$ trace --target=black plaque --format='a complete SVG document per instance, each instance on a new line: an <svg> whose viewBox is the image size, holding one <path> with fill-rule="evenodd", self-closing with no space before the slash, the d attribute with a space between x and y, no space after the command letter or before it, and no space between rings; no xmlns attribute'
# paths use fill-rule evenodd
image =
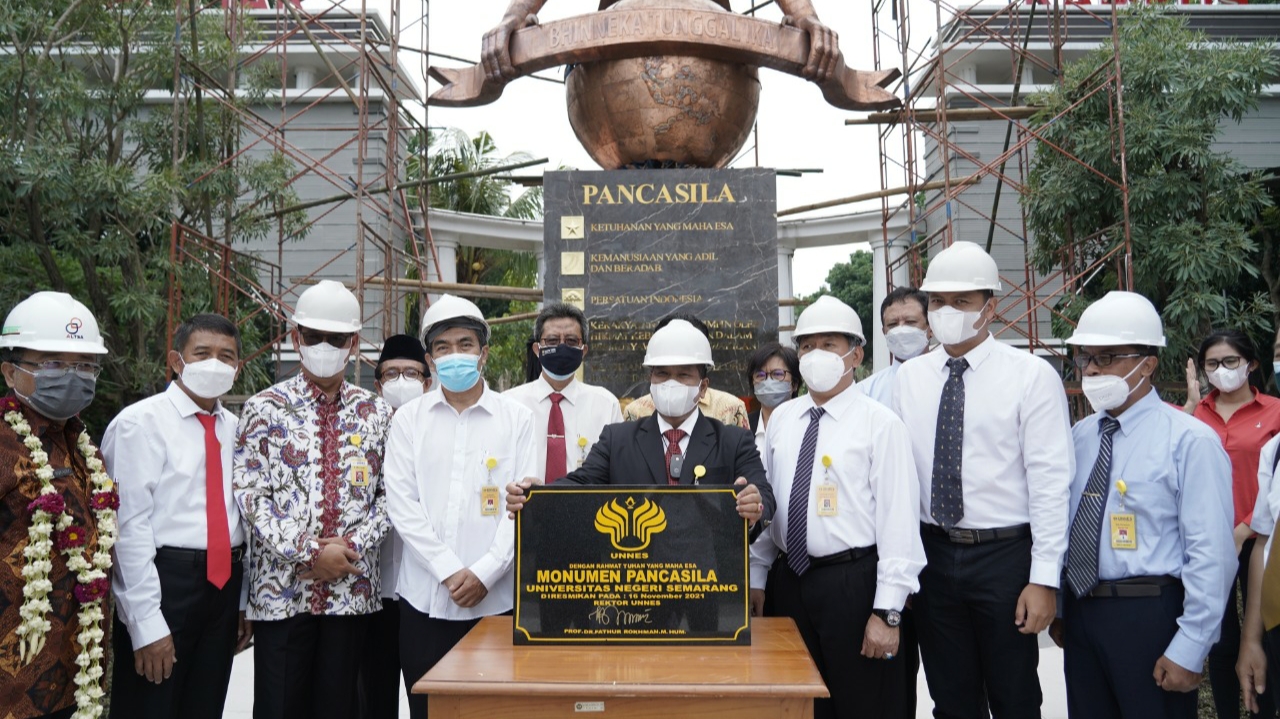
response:
<svg viewBox="0 0 1280 719"><path fill-rule="evenodd" d="M516 517L516 592L514 614L515 644L750 644L747 522L736 513L736 496L731 487L577 486L532 486L525 507Z"/></svg>
<svg viewBox="0 0 1280 719"><path fill-rule="evenodd" d="M763 343L778 338L778 258L775 173L769 168L740 169L635 170L547 172L544 177L546 275L544 282L546 301L567 301L582 307L589 321L591 353L584 369L587 382L603 385L619 397L636 397L649 393L647 376L641 366L647 342L656 322L673 311L688 311L709 325L715 366L711 386L743 397L750 393L744 374L747 356Z"/></svg>

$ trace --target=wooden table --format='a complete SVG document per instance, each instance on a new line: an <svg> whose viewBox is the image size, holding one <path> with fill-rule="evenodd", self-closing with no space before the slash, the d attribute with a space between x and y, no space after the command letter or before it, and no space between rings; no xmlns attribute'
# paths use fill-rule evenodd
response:
<svg viewBox="0 0 1280 719"><path fill-rule="evenodd" d="M791 618L762 618L752 619L752 646L513 646L512 617L485 617L452 651L412 687L413 694L428 694L431 719L655 718L718 717L737 719L812 718L814 698L830 696Z"/></svg>

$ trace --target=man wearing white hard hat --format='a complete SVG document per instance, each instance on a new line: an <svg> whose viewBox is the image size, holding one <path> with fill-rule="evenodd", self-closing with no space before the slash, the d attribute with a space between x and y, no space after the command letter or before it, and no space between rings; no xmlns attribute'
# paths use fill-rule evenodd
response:
<svg viewBox="0 0 1280 719"><path fill-rule="evenodd" d="M244 405L238 428L233 464L233 490L251 533L248 618L254 622L255 662L254 716L258 719L302 717L348 717L356 715L358 665L371 616L381 608L378 549L389 529L382 473L383 453L392 413L384 399L344 379L351 359L358 351L361 311L357 298L339 282L324 280L300 294L292 318L292 341L301 358L301 373L252 396Z"/></svg>
<svg viewBox="0 0 1280 719"><path fill-rule="evenodd" d="M1197 716L1197 687L1207 654L1218 637L1225 605L1236 571L1230 462L1214 430L1163 402L1153 385L1159 348L1166 346L1160 315L1145 297L1131 292L1111 292L1086 309L1068 343L1075 347L1073 362L1082 374L1082 389L1095 412L1074 426L1076 469L1071 488L1071 524L1063 588L1062 638L1070 718L1098 717L1192 719Z"/></svg>
<svg viewBox="0 0 1280 719"><path fill-rule="evenodd" d="M393 524L403 543L399 574L401 667L408 687L430 670L482 617L510 612L513 605L514 524L501 509L500 489L509 482L537 474L532 411L488 387L482 376L489 354L490 329L475 303L447 294L432 302L421 321L434 384L426 395L402 407L393 420L386 461L388 504ZM412 719L427 717L427 696L410 695L409 706Z"/></svg>
<svg viewBox="0 0 1280 719"><path fill-rule="evenodd" d="M989 330L996 313L995 293L1001 286L995 261L976 244L958 241L932 258L921 288L929 295L929 327L942 348L902 364L895 380L893 406L908 428L921 491L921 531L928 563L920 576L920 591L913 600L922 660L936 716L969 719L986 715L986 702L994 718L1039 716L1042 696L1037 670L1039 655L1037 636L1053 619L1067 532L1067 497L1074 466L1067 401L1059 373L1045 360L996 340Z"/></svg>
<svg viewBox="0 0 1280 719"><path fill-rule="evenodd" d="M654 332L649 341L643 365L648 368L656 414L637 420L606 426L584 463L559 481L574 484L644 484L667 485L722 484L738 486L737 509L757 533L764 527L759 521L773 516L774 500L752 433L742 427L726 425L699 412L699 401L708 389L708 371L714 366L709 339L686 320L676 319ZM513 513L522 509L525 500L524 491L532 484L528 480L507 485L507 509Z"/></svg>
<svg viewBox="0 0 1280 719"><path fill-rule="evenodd" d="M0 712L15 719L67 719L78 711L89 717L103 705L110 619L106 612L118 502L114 486L77 415L92 402L106 349L93 313L68 294L39 291L13 307L5 319L0 344L0 368L11 391L0 402L6 426L0 430L0 554L7 569L0 578Z"/></svg>
<svg viewBox="0 0 1280 719"><path fill-rule="evenodd" d="M893 719L903 716L906 674L904 659L898 655L900 617L908 596L918 589L917 577L925 561L919 533L919 488L905 426L888 408L864 395L852 378L863 357L864 334L858 313L835 297L822 296L800 314L793 334L800 354L800 370L809 392L776 408L766 431L764 461L778 496L777 518L750 548L753 614L760 615L767 594L772 610L794 619L832 697L815 701L815 718L883 717Z"/></svg>
<svg viewBox="0 0 1280 719"><path fill-rule="evenodd" d="M232 490L231 470L237 419L219 400L231 389L239 370L240 334L234 322L215 314L197 314L177 327L167 359L175 378L165 391L124 408L107 428L101 449L120 493L119 531L113 580L117 619L113 638L116 651L111 714L120 719L221 719L235 652L247 643L251 629L241 609L246 533Z"/></svg>

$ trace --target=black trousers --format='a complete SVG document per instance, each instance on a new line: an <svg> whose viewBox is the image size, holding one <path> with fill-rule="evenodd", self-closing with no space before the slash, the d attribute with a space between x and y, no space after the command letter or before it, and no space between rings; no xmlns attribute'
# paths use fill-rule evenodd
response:
<svg viewBox="0 0 1280 719"><path fill-rule="evenodd" d="M772 597L771 606L778 614L795 620L801 635L831 695L829 699L814 700L814 719L899 719L903 717L905 665L901 652L891 660L866 658L860 654L866 625L871 615L876 588L876 556L874 552L853 562L810 568L801 578L781 559L774 563L766 588L766 597Z"/></svg>
<svg viewBox="0 0 1280 719"><path fill-rule="evenodd" d="M954 544L944 536L923 530L922 535L927 564L920 576L921 590L913 599L921 655L936 719L986 719L988 701L993 719L1039 719L1042 695L1037 671L1039 656L1037 637L1020 633L1014 622L1018 598L1030 579L1031 537L1006 539L970 545Z"/></svg>
<svg viewBox="0 0 1280 719"><path fill-rule="evenodd" d="M449 652L480 620L455 620L435 619L417 610L408 601L400 600L400 661L408 694L411 719L425 719L428 715L428 695L412 694L412 686Z"/></svg>
<svg viewBox="0 0 1280 719"><path fill-rule="evenodd" d="M400 612L398 600L383 598L382 603L383 608L372 616L362 662L359 670L360 719L399 719L399 697L401 677L399 644Z"/></svg>
<svg viewBox="0 0 1280 719"><path fill-rule="evenodd" d="M899 653L904 663L904 704L901 716L905 719L912 719L916 718L917 700L917 680L921 662L918 641L917 620L914 610L910 606L903 609L900 630Z"/></svg>
<svg viewBox="0 0 1280 719"><path fill-rule="evenodd" d="M1264 633L1262 643L1267 662L1266 693L1270 694L1280 690L1280 626Z"/></svg>
<svg viewBox="0 0 1280 719"><path fill-rule="evenodd" d="M1163 587L1160 596L1125 598L1086 598L1078 600L1068 591L1064 591L1064 660L1069 718L1074 719L1194 719L1197 715L1197 692L1168 692L1156 685L1153 676L1155 665L1178 630L1177 620L1183 612L1184 591L1180 583Z"/></svg>
<svg viewBox="0 0 1280 719"><path fill-rule="evenodd" d="M371 615L337 616L302 614L282 620L255 622L254 691L254 719L349 719L357 714L357 676Z"/></svg>
<svg viewBox="0 0 1280 719"><path fill-rule="evenodd" d="M1240 687L1235 668L1239 653L1241 632L1241 621L1237 605L1237 596L1241 597L1243 602L1248 602L1249 560L1256 541L1253 537L1243 543L1236 580L1232 585L1222 621L1220 639L1211 649L1208 658L1208 674L1217 715L1221 719L1234 719L1240 715ZM1272 691L1257 696L1260 711L1251 715L1252 719L1274 719L1276 712Z"/></svg>
<svg viewBox="0 0 1280 719"><path fill-rule="evenodd" d="M112 719L221 719L228 690L237 637L240 593L243 580L243 564L233 561L231 577L221 590L208 582L205 562L170 560L162 555L156 557L155 564L161 587L161 612L171 632L177 659L170 678L156 685L136 673L131 638L117 613L113 633L114 668L112 679L111 715Z"/></svg>

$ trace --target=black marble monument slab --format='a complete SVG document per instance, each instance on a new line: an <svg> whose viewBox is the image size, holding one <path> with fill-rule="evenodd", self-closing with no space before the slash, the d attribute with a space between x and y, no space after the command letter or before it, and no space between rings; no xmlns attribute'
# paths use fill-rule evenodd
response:
<svg viewBox="0 0 1280 719"><path fill-rule="evenodd" d="M547 172L544 177L546 275L544 281L546 302L565 301L583 308L589 322L589 353L584 372L586 382L602 385L619 397L636 397L649 393L647 373L641 367L647 341L657 321L675 311L689 311L709 326L715 367L710 386L741 396L750 394L744 374L747 356L760 345L778 338L778 269L775 172L766 168L746 169L631 170Z"/></svg>
<svg viewBox="0 0 1280 719"><path fill-rule="evenodd" d="M750 612L746 521L736 512L736 495L730 487L673 486L533 486L516 521L514 640L515 644L750 644Z"/></svg>

